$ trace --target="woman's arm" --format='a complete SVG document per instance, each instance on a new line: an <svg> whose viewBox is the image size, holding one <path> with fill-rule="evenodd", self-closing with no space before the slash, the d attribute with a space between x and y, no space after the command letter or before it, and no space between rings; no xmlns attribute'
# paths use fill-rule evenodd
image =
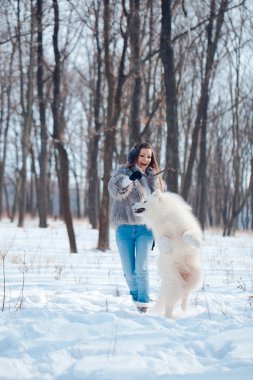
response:
<svg viewBox="0 0 253 380"><path fill-rule="evenodd" d="M110 180L108 184L108 189L111 196L119 200L126 198L130 193L132 189L133 185L133 181L128 178L131 174L131 170L125 167L121 167L121 168L117 170Z"/></svg>

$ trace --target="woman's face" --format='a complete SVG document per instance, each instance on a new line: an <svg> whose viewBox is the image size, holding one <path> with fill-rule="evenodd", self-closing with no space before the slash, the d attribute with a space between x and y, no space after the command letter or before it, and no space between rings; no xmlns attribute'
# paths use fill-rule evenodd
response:
<svg viewBox="0 0 253 380"><path fill-rule="evenodd" d="M145 171L150 164L152 156L152 151L153 150L149 149L142 148L139 153L139 155L137 159L136 163L143 172Z"/></svg>

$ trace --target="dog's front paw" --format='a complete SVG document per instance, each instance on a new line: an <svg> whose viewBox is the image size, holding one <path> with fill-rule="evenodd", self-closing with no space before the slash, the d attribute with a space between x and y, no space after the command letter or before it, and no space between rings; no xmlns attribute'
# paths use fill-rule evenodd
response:
<svg viewBox="0 0 253 380"><path fill-rule="evenodd" d="M199 239L193 236L187 232L185 232L182 236L184 242L196 248L199 248L200 246L200 240L197 240Z"/></svg>

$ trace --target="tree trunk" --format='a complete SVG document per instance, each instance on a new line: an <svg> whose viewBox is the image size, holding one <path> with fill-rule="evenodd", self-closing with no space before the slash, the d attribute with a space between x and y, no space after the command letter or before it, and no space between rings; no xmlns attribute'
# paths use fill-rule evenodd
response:
<svg viewBox="0 0 253 380"><path fill-rule="evenodd" d="M34 9L31 4L31 30L30 49L29 54L30 52L28 71L27 97L26 101L27 105L25 108L24 99L23 76L22 54L20 36L18 37L19 49L19 59L21 79L21 102L23 117L22 144L22 167L20 172L21 180L19 196L19 214L18 227L23 227L24 223L26 208L26 195L27 173L27 158L29 153L30 137L31 122L32 114L33 90L33 78L34 56L33 52L34 22ZM19 18L19 11L18 16Z"/></svg>
<svg viewBox="0 0 253 380"><path fill-rule="evenodd" d="M2 131L2 127L0 125L0 138L3 142L3 154L1 158L0 159L0 219L2 218L3 208L3 197L4 181L5 167L8 142L7 140L10 123L11 107L11 96L12 82L11 82L7 85L6 94L7 100L6 121L5 126L3 129L3 136L1 135ZM12 46L12 50L10 62L9 74L9 78L13 77L12 76L13 70L13 62L15 50L15 46L13 44ZM1 123L4 118L3 119L4 107L3 108L4 101L5 91L2 91L1 98L2 96Z"/></svg>
<svg viewBox="0 0 253 380"><path fill-rule="evenodd" d="M37 26L38 30L37 37L37 86L39 106L40 123L40 127L41 149L39 157L40 172L39 183L38 200L39 222L39 227L43 228L47 228L47 216L48 206L47 202L48 198L47 191L47 155L48 157L47 148L47 140L48 140L46 124L46 109L44 95L43 62L43 22L42 24L43 16L43 0L37 0Z"/></svg>
<svg viewBox="0 0 253 380"><path fill-rule="evenodd" d="M80 196L80 192L78 178L77 172L76 171L74 166L72 170L72 171L75 181L76 204L77 213L77 217L80 218L81 218L81 207Z"/></svg>
<svg viewBox="0 0 253 380"><path fill-rule="evenodd" d="M161 0L162 16L161 38L160 45L161 50L160 54L164 69L164 82L165 88L166 110L167 133L166 154L166 167L174 169L168 171L166 174L166 181L168 190L178 193L178 171L179 167L178 146L178 131L177 108L177 102L176 85L174 65L174 55L171 40L171 25L172 21L171 8L171 0Z"/></svg>
<svg viewBox="0 0 253 380"><path fill-rule="evenodd" d="M60 176L59 181L61 188L62 203L63 217L66 224L69 240L71 253L77 253L77 249L76 244L74 231L73 227L71 209L70 205L69 182L69 164L67 152L62 143L55 142L56 147L59 155L60 167Z"/></svg>
<svg viewBox="0 0 253 380"><path fill-rule="evenodd" d="M59 155L59 159L60 167L59 174L60 194L62 203L63 213L64 220L66 225L68 234L71 253L77 253L77 250L72 220L72 216L70 206L69 181L69 165L67 152L63 145L62 140L63 136L62 129L60 122L60 83L61 79L60 66L60 53L58 47L59 18L58 0L53 0L54 18L54 25L53 44L55 59L55 65L53 75L53 80L54 88L52 109L54 122L54 126L53 139L54 145L57 150Z"/></svg>
<svg viewBox="0 0 253 380"><path fill-rule="evenodd" d="M39 182L37 173L36 168L34 150L32 146L30 151L31 159L31 173L30 188L31 190L29 195L30 201L30 205L27 206L27 211L32 213L33 216L37 215L36 214L36 210L34 207L34 186L35 184L36 196L37 194L36 203L36 208L38 208L38 202L39 186ZM34 182L33 180L34 177Z"/></svg>
<svg viewBox="0 0 253 380"><path fill-rule="evenodd" d="M231 235L233 230L234 224L235 219L237 218L239 214L242 210L253 191L253 158L251 158L251 172L248 189L247 190L244 196L241 201L236 208L234 201L233 203L231 216L227 223L225 227L224 226L223 236L229 236Z"/></svg>
<svg viewBox="0 0 253 380"><path fill-rule="evenodd" d="M120 115L121 105L121 99L123 87L125 80L124 69L125 57L127 46L127 35L123 35L124 41L121 58L119 65L117 83L117 87L115 91L116 81L111 71L111 66L112 58L110 55L110 0L104 0L104 38L105 60L105 64L106 78L108 87L107 108L107 120L105 130L104 153L104 164L103 187L103 191L100 211L99 224L99 232L98 249L104 251L109 248L109 199L108 184L111 174L113 155L115 147L116 126Z"/></svg>
<svg viewBox="0 0 253 380"><path fill-rule="evenodd" d="M253 189L251 193L251 198L250 202L251 206L251 230L253 230Z"/></svg>
<svg viewBox="0 0 253 380"><path fill-rule="evenodd" d="M130 146L132 146L141 141L140 128L140 112L141 92L141 88L140 59L140 43L139 39L140 31L139 1L140 0L130 0L130 12L128 15L128 25L130 45L131 54L130 58L130 62L132 74L132 89L131 104L129 124L129 130L130 134L129 138Z"/></svg>
<svg viewBox="0 0 253 380"><path fill-rule="evenodd" d="M110 28L110 0L104 0L104 38L105 60L106 76L108 88L107 109L107 123L105 132L104 151L104 168L103 185L103 189L100 213L99 220L99 232L98 249L104 251L109 248L109 199L108 184L110 177L112 162L113 153L115 146L115 141L116 127L113 123L114 99L114 80L113 76L111 72L110 55L110 38L109 34Z"/></svg>
<svg viewBox="0 0 253 380"><path fill-rule="evenodd" d="M102 75L102 50L100 44L99 31L100 4L98 1L98 8L96 12L95 25L95 32L97 52L96 63L96 71L97 75L96 82L96 88L94 100L94 128L90 139L89 148L89 155L88 176L89 182L88 186L89 212L89 220L93 229L97 229L99 225L98 223L99 219L99 203L100 199L99 192L98 164L98 150L100 138L101 128L100 114L101 108L101 97Z"/></svg>

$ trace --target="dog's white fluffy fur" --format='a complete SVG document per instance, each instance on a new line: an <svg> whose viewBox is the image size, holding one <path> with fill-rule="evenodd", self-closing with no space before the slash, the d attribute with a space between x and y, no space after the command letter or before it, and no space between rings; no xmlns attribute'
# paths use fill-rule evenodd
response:
<svg viewBox="0 0 253 380"><path fill-rule="evenodd" d="M193 214L190 206L179 195L169 192L162 192L157 190L144 201L134 204L133 208L135 213L141 216L148 227L152 229L155 240L158 246L159 253L158 264L158 270L161 281L161 284L157 302L151 311L158 313L167 317L171 318L175 306L180 300L183 312L187 307L187 300L190 293L194 290L198 288L201 283L202 277L199 248L202 240L202 231L198 221Z"/></svg>

